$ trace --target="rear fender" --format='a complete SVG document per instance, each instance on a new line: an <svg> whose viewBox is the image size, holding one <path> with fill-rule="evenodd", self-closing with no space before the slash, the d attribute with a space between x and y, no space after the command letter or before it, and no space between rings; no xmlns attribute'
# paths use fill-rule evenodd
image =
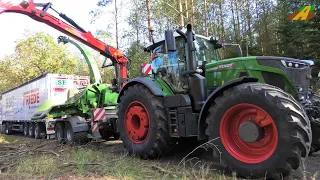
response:
<svg viewBox="0 0 320 180"><path fill-rule="evenodd" d="M160 87L155 83L151 80L147 78L142 77L138 77L131 80L127 83L126 84L121 90L118 97L117 101L119 104L120 98L123 94L125 90L126 90L131 86L135 85L136 84L142 84L146 86L155 96L163 97L164 95L164 94Z"/></svg>
<svg viewBox="0 0 320 180"><path fill-rule="evenodd" d="M225 90L234 86L236 86L243 83L254 82L258 82L258 80L257 78L247 77L242 77L230 81L220 86L216 89L210 94L201 110L199 115L198 126L198 138L199 140L203 140L206 138L205 131L205 121L207 114L207 112L214 100L225 91Z"/></svg>

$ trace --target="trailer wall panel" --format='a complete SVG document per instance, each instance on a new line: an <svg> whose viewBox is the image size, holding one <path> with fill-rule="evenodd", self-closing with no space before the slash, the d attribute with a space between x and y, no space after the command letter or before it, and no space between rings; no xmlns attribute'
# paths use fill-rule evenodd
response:
<svg viewBox="0 0 320 180"><path fill-rule="evenodd" d="M9 120L20 121L31 120L31 118L40 104L49 99L59 103L60 104L64 103L67 99L68 90L75 88L80 88L85 86L89 84L90 80L88 76L81 76L53 74L48 73L48 74L40 76L34 80L31 80L30 83L26 83L18 87L4 93L1 100L2 104L2 120L11 121Z"/></svg>

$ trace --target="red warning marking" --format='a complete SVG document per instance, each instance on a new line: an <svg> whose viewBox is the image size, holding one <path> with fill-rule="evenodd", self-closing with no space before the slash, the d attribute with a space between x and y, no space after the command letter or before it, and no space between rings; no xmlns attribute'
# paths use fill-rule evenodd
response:
<svg viewBox="0 0 320 180"><path fill-rule="evenodd" d="M98 122L92 122L91 124L91 128L92 132L96 132L100 130L99 129Z"/></svg>
<svg viewBox="0 0 320 180"><path fill-rule="evenodd" d="M146 74L151 74L152 66L151 64L144 64L142 65L143 67L143 73Z"/></svg>
<svg viewBox="0 0 320 180"><path fill-rule="evenodd" d="M106 116L105 109L103 108L95 108L97 109L93 109L94 122L95 121L99 121L104 120Z"/></svg>

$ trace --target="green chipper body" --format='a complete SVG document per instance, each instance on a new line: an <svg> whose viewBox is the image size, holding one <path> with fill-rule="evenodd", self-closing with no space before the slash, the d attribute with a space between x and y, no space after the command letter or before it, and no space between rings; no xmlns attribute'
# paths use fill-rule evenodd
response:
<svg viewBox="0 0 320 180"><path fill-rule="evenodd" d="M32 118L34 120L46 118L59 118L66 115L75 116L73 115L87 117L91 116L92 110L94 108L102 107L104 105L106 106L105 109L116 109L116 104L118 96L118 93L114 93L110 90L110 86L102 84L96 85L98 84L91 84L83 89L79 90L73 90L69 91L69 95L72 92L77 92L73 95L68 97L68 100L63 104L53 104L53 100L48 100L43 103L38 107L37 111Z"/></svg>
<svg viewBox="0 0 320 180"><path fill-rule="evenodd" d="M68 91L68 95L67 100L63 103L57 104L52 100L48 100L39 105L35 114L33 115L32 120L41 120L50 118L51 119L61 120L65 118L68 121L70 121L70 124L74 124L72 118L69 120L66 118L71 117L81 117L83 122L89 122L89 119L93 117L94 109L101 108L105 109L105 111L110 111L114 115L117 108L118 93L112 91L110 84L103 84L99 68L89 49L82 45L64 36L60 36L58 39L58 42L67 43L71 43L79 49L83 56L89 68L90 74L90 83L85 87L81 89L72 89ZM108 122L106 126L110 126L110 122ZM114 122L111 126L115 126ZM104 136L108 136L108 134L106 135L102 133ZM113 129L111 134L114 134Z"/></svg>

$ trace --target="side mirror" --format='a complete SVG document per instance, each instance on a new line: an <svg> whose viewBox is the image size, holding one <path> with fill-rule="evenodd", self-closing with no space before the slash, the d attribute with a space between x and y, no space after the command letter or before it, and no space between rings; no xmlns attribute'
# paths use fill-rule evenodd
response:
<svg viewBox="0 0 320 180"><path fill-rule="evenodd" d="M209 41L214 44L217 44L218 43L218 39L215 37L211 36Z"/></svg>
<svg viewBox="0 0 320 180"><path fill-rule="evenodd" d="M238 46L237 52L238 56L239 57L243 57L243 55L242 50L240 44L225 43L222 43L222 46L230 46L228 47L233 46Z"/></svg>
<svg viewBox="0 0 320 180"><path fill-rule="evenodd" d="M224 46L220 43L215 43L214 45L214 49L219 49L223 47Z"/></svg>
<svg viewBox="0 0 320 180"><path fill-rule="evenodd" d="M166 48L164 48L168 51L176 51L176 43L174 35L173 30L166 30L165 33L165 42Z"/></svg>
<svg viewBox="0 0 320 180"><path fill-rule="evenodd" d="M112 61L108 58L106 58L103 63L101 68L105 68L108 67L113 66L113 65Z"/></svg>

